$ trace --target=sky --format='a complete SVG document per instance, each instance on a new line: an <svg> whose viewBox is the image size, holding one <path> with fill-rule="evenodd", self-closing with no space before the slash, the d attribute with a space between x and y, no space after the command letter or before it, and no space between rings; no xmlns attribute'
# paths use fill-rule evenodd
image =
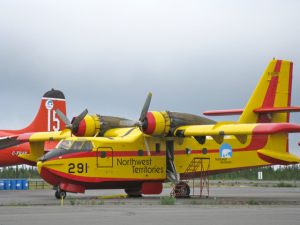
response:
<svg viewBox="0 0 300 225"><path fill-rule="evenodd" d="M219 0L204 1L198 0L125 0L94 0L61 0L57 1L53 0L0 0L0 100L2 104L0 118L1 129L16 129L26 126L35 116L42 95L52 88L63 90L67 100L67 110L69 117L76 115L86 108L92 113L127 117L131 119L138 118L146 96L150 90L153 94L150 110L166 110L184 112L201 115L205 110L240 108L244 107L269 61L273 58L292 60L294 64L294 72L292 105L300 105L298 85L300 81L300 2L295 0L255 0L251 1ZM290 146L293 150L298 148L296 144L300 139L300 134L292 135ZM292 114L292 121L299 123L300 115ZM217 120L236 120L236 117L222 118Z"/></svg>

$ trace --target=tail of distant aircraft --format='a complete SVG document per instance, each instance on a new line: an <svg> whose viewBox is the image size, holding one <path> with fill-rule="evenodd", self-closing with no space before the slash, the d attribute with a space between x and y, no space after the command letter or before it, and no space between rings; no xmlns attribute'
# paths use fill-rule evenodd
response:
<svg viewBox="0 0 300 225"><path fill-rule="evenodd" d="M64 129L65 125L58 117L55 110L58 109L66 115L66 102L64 94L60 91L52 89L44 94L41 100L40 107L37 114L32 122L26 128L18 130L0 130L0 166L8 166L21 164L25 161L17 156L23 154L28 154L30 151L30 146L26 143L22 143L22 141L18 140L19 136L25 133L29 133L51 131L56 131ZM56 142L49 142L48 145L54 145Z"/></svg>
<svg viewBox="0 0 300 225"><path fill-rule="evenodd" d="M57 131L62 130L65 126L65 125L56 114L56 109L58 109L64 113L66 116L66 102L64 94L61 91L52 89L51 90L45 93L42 98L41 101L40 107L38 112L31 124L25 128L20 130L19 131L18 133L41 132L44 131Z"/></svg>
<svg viewBox="0 0 300 225"><path fill-rule="evenodd" d="M273 59L269 64L266 69L254 91L243 112L239 120L240 123L264 123L289 122L289 112L293 111L293 107L290 107L291 101L292 78L293 64L292 62L283 60L277 60Z"/></svg>

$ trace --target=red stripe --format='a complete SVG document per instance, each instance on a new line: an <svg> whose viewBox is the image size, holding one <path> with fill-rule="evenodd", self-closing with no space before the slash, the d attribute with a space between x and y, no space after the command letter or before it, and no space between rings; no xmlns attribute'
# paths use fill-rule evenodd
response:
<svg viewBox="0 0 300 225"><path fill-rule="evenodd" d="M154 131L156 127L156 121L154 116L152 112L148 112L147 115L147 129L144 131L145 133L150 135L153 134Z"/></svg>
<svg viewBox="0 0 300 225"><path fill-rule="evenodd" d="M262 107L263 108L269 107L273 107L274 105L278 83L278 76L272 76L272 77L267 90ZM258 123L267 123L271 121L266 114L260 114L258 118ZM282 61L281 60L277 60L275 65L274 72L275 73L279 73L281 68Z"/></svg>
<svg viewBox="0 0 300 225"><path fill-rule="evenodd" d="M289 123L269 123L267 124L260 124L256 126L252 133L253 134L269 135L277 133L293 133L300 132L300 125Z"/></svg>
<svg viewBox="0 0 300 225"><path fill-rule="evenodd" d="M282 60L277 60L274 70L274 72L279 73L281 68Z"/></svg>
<svg viewBox="0 0 300 225"><path fill-rule="evenodd" d="M289 82L288 97L288 106L291 106L291 100L292 86L293 68L293 64L291 61L290 65L289 74ZM287 122L291 121L290 120L290 113L287 113Z"/></svg>
<svg viewBox="0 0 300 225"><path fill-rule="evenodd" d="M258 154L261 159L272 164L276 164L285 165L292 164L289 162L273 158L265 155L258 152L257 154ZM295 164L298 162L293 163Z"/></svg>
<svg viewBox="0 0 300 225"><path fill-rule="evenodd" d="M278 76L273 76L269 84L269 86L266 94L265 97L262 108L269 107L273 107L275 99L277 86L278 82Z"/></svg>

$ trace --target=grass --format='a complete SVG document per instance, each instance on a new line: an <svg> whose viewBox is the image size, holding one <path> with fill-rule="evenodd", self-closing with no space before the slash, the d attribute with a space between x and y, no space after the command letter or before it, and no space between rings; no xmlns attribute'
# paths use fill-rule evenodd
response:
<svg viewBox="0 0 300 225"><path fill-rule="evenodd" d="M161 202L161 205L174 205L176 201L176 198L171 196L164 196L160 198Z"/></svg>
<svg viewBox="0 0 300 225"><path fill-rule="evenodd" d="M297 186L289 183L281 182L277 184L272 187L295 187Z"/></svg>
<svg viewBox="0 0 300 225"><path fill-rule="evenodd" d="M252 205L259 205L259 202L255 201L257 200L252 199L248 201L247 204Z"/></svg>

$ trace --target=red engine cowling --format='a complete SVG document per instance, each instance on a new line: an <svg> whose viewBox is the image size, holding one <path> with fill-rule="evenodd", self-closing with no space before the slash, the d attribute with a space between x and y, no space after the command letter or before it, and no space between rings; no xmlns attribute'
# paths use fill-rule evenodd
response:
<svg viewBox="0 0 300 225"><path fill-rule="evenodd" d="M159 111L152 111L147 113L146 119L142 122L142 130L145 134L157 136L173 136L174 130L180 126L189 125L200 125L215 124L216 122L214 121L201 116L184 113L165 111L157 112Z"/></svg>

